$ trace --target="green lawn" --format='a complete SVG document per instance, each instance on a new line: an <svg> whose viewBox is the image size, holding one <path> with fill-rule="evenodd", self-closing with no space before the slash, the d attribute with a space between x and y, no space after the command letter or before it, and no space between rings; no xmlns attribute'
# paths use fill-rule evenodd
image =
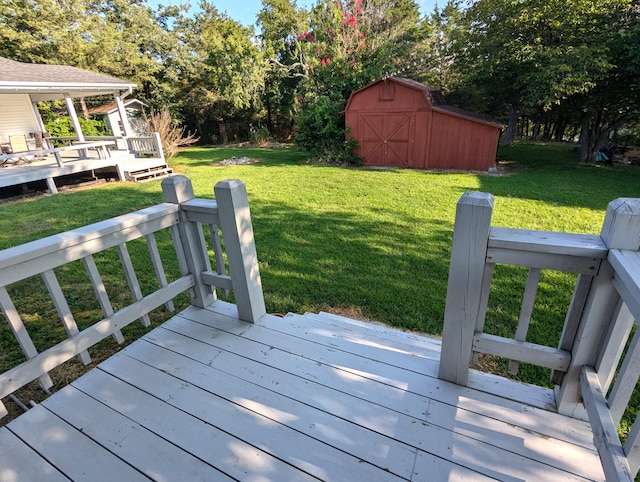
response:
<svg viewBox="0 0 640 482"><path fill-rule="evenodd" d="M496 198L493 224L509 227L591 233L599 233L607 203L618 197L640 197L640 168L634 167L580 166L570 145L522 145L500 149L499 159L505 161L506 172L500 175L332 167L305 163L306 154L296 149L187 149L170 162L177 173L191 177L197 197L213 197L213 185L221 179L240 178L247 184L267 309L273 313L332 311L354 315L432 334L441 334L452 232L457 199L467 190L490 191ZM161 202L160 181L141 184L117 183L0 205L0 249ZM543 273L528 340L553 345L557 344L575 277L553 272ZM513 335L527 272L519 268L497 268L487 321L488 332ZM28 288L41 288L36 279L31 285L17 287L25 320L43 348L55 336L49 336L43 325L48 314L55 312L28 297ZM66 275L81 325L92 322L91 316L82 322L83 300L89 297L80 264L67 268ZM20 354L4 324L0 331L0 372L19 360ZM234 156L245 156L262 160L251 165L221 166L214 162ZM105 275L117 290L127 291L119 271L116 267ZM529 381L541 381L544 371L524 366L520 378ZM153 272L139 273L142 284L154 285ZM161 311L153 316L158 324L166 314ZM143 331L134 327L132 337Z"/></svg>

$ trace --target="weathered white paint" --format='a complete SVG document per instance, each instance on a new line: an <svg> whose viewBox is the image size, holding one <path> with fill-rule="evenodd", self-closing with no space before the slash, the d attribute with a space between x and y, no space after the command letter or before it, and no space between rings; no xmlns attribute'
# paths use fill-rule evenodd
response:
<svg viewBox="0 0 640 482"><path fill-rule="evenodd" d="M596 373L589 366L584 366L581 371L581 387L585 406L594 430L594 442L598 450L607 481L627 481L631 482L633 478L623 450L618 437L616 427L612 419Z"/></svg>
<svg viewBox="0 0 640 482"><path fill-rule="evenodd" d="M439 375L441 379L462 385L466 384L472 353L473 339L481 310L482 290L487 248L493 204L493 198L490 194L469 192L463 195L458 203L455 221L447 293L443 334L443 347Z"/></svg>
<svg viewBox="0 0 640 482"><path fill-rule="evenodd" d="M525 342L531 319L533 308L541 271L539 268L530 268L523 297L522 304L515 336L515 340ZM510 360L508 370L510 374L517 374L519 366L518 360Z"/></svg>
<svg viewBox="0 0 640 482"><path fill-rule="evenodd" d="M549 412L439 380L436 362L426 375L420 372L425 360L437 358L438 342L380 327L359 326L359 322L343 322L337 317L287 315L286 319L266 315L253 325L238 320L235 306L219 301L205 309L189 308L41 404L76 432L59 442L58 451L74 452L74 445L86 437L148 476L155 467L154 479L168 478L191 463L195 472L204 474L209 466L236 479L305 480L310 476L323 480L489 480L601 480L605 479L586 424ZM38 446L37 423L20 433L28 445ZM65 463L59 454L48 452L55 466ZM93 459L76 459L77 471ZM0 467L6 461L0 452Z"/></svg>
<svg viewBox="0 0 640 482"><path fill-rule="evenodd" d="M263 294L247 194L245 184L238 180L228 180L219 182L213 187L218 205L219 217L229 264L229 274L232 280L233 288L240 319L253 323L266 314Z"/></svg>
<svg viewBox="0 0 640 482"><path fill-rule="evenodd" d="M576 410L581 409L580 384L580 372L584 366L594 367L598 359L598 353L601 341L607 332L616 311L619 295L611 280L613 272L610 262L603 262L598 275L593 278L576 334L575 341L572 345L572 362L563 379L558 392L558 411L564 414L577 414ZM637 252L640 248L640 199L621 198L611 202L608 207L600 236L609 250L623 249ZM606 381L611 375L607 373L601 373L597 375Z"/></svg>
<svg viewBox="0 0 640 482"><path fill-rule="evenodd" d="M184 211L180 212L180 222L177 226L177 231L174 237L174 242L178 241L181 245L180 249L184 257L185 269L196 278L196 283L191 293L191 302L194 306L203 307L207 306L215 301L215 294L210 287L202 283L201 272L211 271L211 265L207 248L204 242L204 237L201 224L189 221ZM165 202L178 205L191 200L195 198L191 182L186 176L173 176L162 181L162 186Z"/></svg>

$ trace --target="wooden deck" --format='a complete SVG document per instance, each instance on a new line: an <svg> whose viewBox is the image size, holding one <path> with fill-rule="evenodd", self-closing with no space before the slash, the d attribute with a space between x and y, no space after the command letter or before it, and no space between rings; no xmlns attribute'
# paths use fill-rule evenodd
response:
<svg viewBox="0 0 640 482"><path fill-rule="evenodd" d="M26 161L0 163L0 188L14 186L37 181L46 181L48 187L53 193L58 192L55 183L55 178L106 168L115 168L118 176L121 180L148 180L166 176L170 171L163 156L141 158L128 151L111 149L107 155L95 149L87 149L87 157L80 157L75 148L69 151L60 152L62 165L60 165L53 154L38 157L25 153ZM76 146L65 146L69 148Z"/></svg>
<svg viewBox="0 0 640 482"><path fill-rule="evenodd" d="M219 301L206 309L188 308L0 430L0 480L194 480L225 480L274 481L319 479L356 481L403 480L429 481L486 479L552 481L605 479L588 424L543 409L553 402L551 392L523 389L522 385L472 371L468 388L438 380L440 341L332 315L288 315L283 318L266 315L253 325L238 320L236 306ZM528 403L497 397L495 393L525 397Z"/></svg>

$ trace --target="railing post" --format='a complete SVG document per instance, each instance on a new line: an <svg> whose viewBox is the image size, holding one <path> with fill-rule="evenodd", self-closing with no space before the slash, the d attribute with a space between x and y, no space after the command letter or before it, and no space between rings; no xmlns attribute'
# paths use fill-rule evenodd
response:
<svg viewBox="0 0 640 482"><path fill-rule="evenodd" d="M248 201L245 184L239 180L226 180L217 183L214 187L215 197L217 202L221 228L228 259L229 268L239 319L253 323L267 313L264 301Z"/></svg>
<svg viewBox="0 0 640 482"><path fill-rule="evenodd" d="M580 392L580 373L583 366L596 367L600 351L608 349L601 344L610 328L610 323L619 317L614 317L619 299L619 295L611 282L613 271L610 264L605 260L601 265L598 275L594 277L588 292L571 350L572 354L571 363L556 393L557 409L559 413L579 418L586 418ZM640 199L620 198L609 203L601 232L601 237L607 248L640 251ZM610 374L600 372L599 379L606 381ZM609 343L615 342L609 339Z"/></svg>
<svg viewBox="0 0 640 482"><path fill-rule="evenodd" d="M204 241L204 234L200 224L188 221L185 214L182 210L179 214L180 220L177 226L179 237L173 241L182 245L176 246L176 250L182 249L185 256L188 272L194 276L196 283L192 290L189 290L192 305L203 308L213 303L216 299L211 287L202 283L201 276L202 271L211 271L211 266L207 248ZM191 182L186 176L173 176L162 180L162 188L165 202L179 204L195 198Z"/></svg>
<svg viewBox="0 0 640 482"><path fill-rule="evenodd" d="M482 290L488 240L494 200L492 194L476 192L466 192L458 202L455 221L445 310L442 347L438 378L461 385L466 385L472 356L473 342L478 317L482 310Z"/></svg>
<svg viewBox="0 0 640 482"><path fill-rule="evenodd" d="M160 134L157 132L153 132L153 137L155 144L157 155L157 157L163 160L165 160L164 153L162 145L162 140Z"/></svg>

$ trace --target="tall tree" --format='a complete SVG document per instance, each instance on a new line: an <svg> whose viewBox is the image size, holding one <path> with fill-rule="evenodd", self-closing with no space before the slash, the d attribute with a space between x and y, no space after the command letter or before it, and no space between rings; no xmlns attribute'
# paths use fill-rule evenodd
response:
<svg viewBox="0 0 640 482"><path fill-rule="evenodd" d="M209 140L213 136L224 141L227 135L226 127L230 122L240 120L248 126L251 118L252 110L256 110L264 86L265 68L262 55L254 40L253 29L244 27L224 14L220 13L212 3L203 0L200 5L200 11L192 18L183 18L177 28L188 53L189 61L183 64L185 71L183 77L184 112L193 127L197 128L202 138Z"/></svg>
<svg viewBox="0 0 640 482"><path fill-rule="evenodd" d="M604 76L611 66L608 58L603 29L606 25L602 20L609 12L627 4L628 0L481 0L472 5L468 11L469 32L466 70L471 73L469 81L481 85L488 96L510 111L510 120L505 139L506 144L512 143L515 125L520 109L540 106L547 110L571 96L587 92L595 86L596 81Z"/></svg>
<svg viewBox="0 0 640 482"><path fill-rule="evenodd" d="M309 30L308 12L297 7L295 0L262 0L262 8L257 17L257 25L261 29L260 38L262 51L267 63L264 97L267 125L270 132L279 137L289 138L292 133L296 91L299 83L303 77L301 56L303 52L297 47L298 37Z"/></svg>

